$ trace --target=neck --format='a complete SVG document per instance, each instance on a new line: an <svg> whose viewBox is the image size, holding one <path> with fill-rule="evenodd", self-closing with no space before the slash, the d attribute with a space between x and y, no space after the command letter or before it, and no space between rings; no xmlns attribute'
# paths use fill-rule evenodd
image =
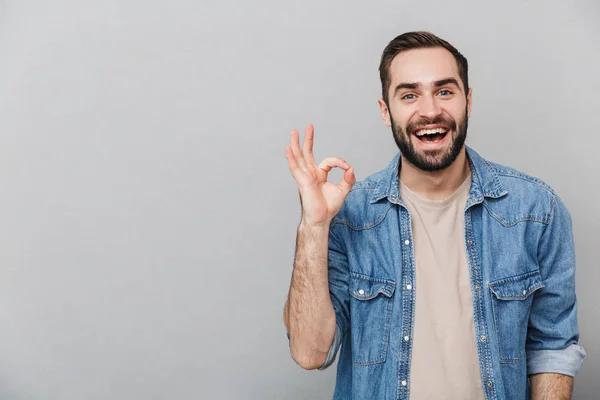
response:
<svg viewBox="0 0 600 400"><path fill-rule="evenodd" d="M455 192L465 180L471 171L471 167L466 155L465 147L464 146L457 158L450 166L443 170L437 171L424 171L419 169L407 161L403 157L400 173L400 179L403 184L422 197L432 200L442 200L447 198Z"/></svg>

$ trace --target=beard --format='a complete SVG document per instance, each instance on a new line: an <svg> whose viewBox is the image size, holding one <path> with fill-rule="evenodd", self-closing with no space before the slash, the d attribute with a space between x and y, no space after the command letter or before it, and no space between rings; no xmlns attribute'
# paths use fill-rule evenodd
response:
<svg viewBox="0 0 600 400"><path fill-rule="evenodd" d="M394 139L400 151L403 158L419 169L425 171L440 171L449 167L456 159L460 153L465 143L466 139L468 123L468 111L466 108L464 116L458 123L450 117L446 118L439 116L432 120L424 119L408 124L405 130L400 126L395 123L390 112L390 117ZM451 143L450 148L421 152L416 149L411 139L414 131L420 127L435 124L446 125L450 129L446 134L452 134Z"/></svg>

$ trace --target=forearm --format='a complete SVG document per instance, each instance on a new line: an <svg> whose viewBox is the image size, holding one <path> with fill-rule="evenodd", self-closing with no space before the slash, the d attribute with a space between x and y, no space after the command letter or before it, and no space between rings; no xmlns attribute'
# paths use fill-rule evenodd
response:
<svg viewBox="0 0 600 400"><path fill-rule="evenodd" d="M533 400L570 400L572 391L573 379L571 376L553 373L541 373L530 376L531 398Z"/></svg>
<svg viewBox="0 0 600 400"><path fill-rule="evenodd" d="M329 225L317 227L311 227L301 224L298 229L294 267L290 289L284 312L284 320L290 336L290 349L293 359L305 369L315 369L322 365L325 360L336 330L336 319L329 292L328 277L328 243Z"/></svg>

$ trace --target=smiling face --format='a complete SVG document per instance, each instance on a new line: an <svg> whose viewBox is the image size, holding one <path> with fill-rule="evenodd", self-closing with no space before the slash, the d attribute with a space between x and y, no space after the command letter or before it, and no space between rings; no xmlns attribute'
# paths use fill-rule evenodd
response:
<svg viewBox="0 0 600 400"><path fill-rule="evenodd" d="M443 47L407 50L396 55L392 61L389 70L388 104L381 98L379 104L386 125L391 127L397 144L405 160L424 171L439 171L445 169L453 163L464 147L466 137L468 121L471 111L471 89L466 95L454 56Z"/></svg>

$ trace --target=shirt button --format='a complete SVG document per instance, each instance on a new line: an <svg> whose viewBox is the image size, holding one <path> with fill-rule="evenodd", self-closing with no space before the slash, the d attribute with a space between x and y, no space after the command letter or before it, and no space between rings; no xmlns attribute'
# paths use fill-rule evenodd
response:
<svg viewBox="0 0 600 400"><path fill-rule="evenodd" d="M409 283L406 287L407 290L411 290L412 288L412 287Z"/></svg>
<svg viewBox="0 0 600 400"><path fill-rule="evenodd" d="M493 382L492 381L488 381L487 383L488 387L492 388L491 387L493 386Z"/></svg>
<svg viewBox="0 0 600 400"><path fill-rule="evenodd" d="M468 240L468 244L471 245L473 244L473 241L472 240Z"/></svg>
<svg viewBox="0 0 600 400"><path fill-rule="evenodd" d="M405 245L409 245L410 243L410 241L409 240L405 240Z"/></svg>
<svg viewBox="0 0 600 400"><path fill-rule="evenodd" d="M523 290L522 294L523 292L523 295L526 295L527 291L525 290Z"/></svg>
<svg viewBox="0 0 600 400"><path fill-rule="evenodd" d="M486 341L486 336L483 336L483 334L480 338L481 341L484 342Z"/></svg>
<svg viewBox="0 0 600 400"><path fill-rule="evenodd" d="M409 340L409 336L404 336L404 341L408 342Z"/></svg>
<svg viewBox="0 0 600 400"><path fill-rule="evenodd" d="M480 290L481 288L479 284L476 284L475 286L475 290Z"/></svg>
<svg viewBox="0 0 600 400"><path fill-rule="evenodd" d="M361 295L365 295L363 294L365 293L363 289L361 289L357 292Z"/></svg>
<svg viewBox="0 0 600 400"><path fill-rule="evenodd" d="M407 382L405 381L403 381L401 382L402 386L406 386L407 384Z"/></svg>

